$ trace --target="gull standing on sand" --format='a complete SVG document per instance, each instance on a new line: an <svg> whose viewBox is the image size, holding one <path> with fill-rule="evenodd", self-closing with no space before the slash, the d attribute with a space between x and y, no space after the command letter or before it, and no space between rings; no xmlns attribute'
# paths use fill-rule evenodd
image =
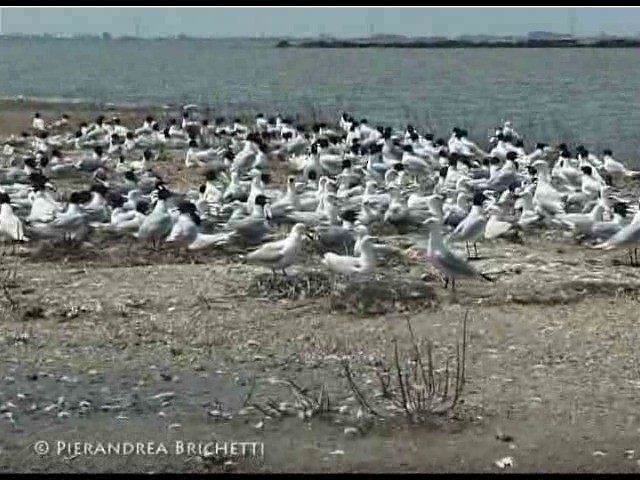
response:
<svg viewBox="0 0 640 480"><path fill-rule="evenodd" d="M594 249L611 250L621 248L629 248L630 264L633 265L637 264L637 247L640 242L640 209L629 224L622 228L614 235L606 241L593 247ZM632 256L631 246L634 248Z"/></svg>
<svg viewBox="0 0 640 480"><path fill-rule="evenodd" d="M260 264L271 268L274 274L280 269L286 277L286 268L294 264L298 258L302 248L302 244L306 230L306 226L302 223L296 223L293 227L288 236L284 239L266 243L256 250L246 255L245 260L250 263Z"/></svg>
<svg viewBox="0 0 640 480"><path fill-rule="evenodd" d="M22 222L18 216L16 216L11 205L11 198L5 193L0 193L0 239L4 238L13 241L28 241L28 239L24 233L24 227Z"/></svg>
<svg viewBox="0 0 640 480"><path fill-rule="evenodd" d="M632 171L627 169L624 164L614 159L611 149L606 149L603 151L604 169L612 178L612 179L617 180L623 177L630 177L634 178L640 176L640 171Z"/></svg>
<svg viewBox="0 0 640 480"><path fill-rule="evenodd" d="M485 228L487 220L483 213L482 207L483 203L486 199L485 195L481 193L476 193L473 198L473 203L470 212L465 218L455 229L449 237L451 241L465 241L468 258L472 258L470 252L469 242L473 243L476 259L478 256L476 243L484 234Z"/></svg>
<svg viewBox="0 0 640 480"><path fill-rule="evenodd" d="M455 290L455 280L462 278L480 278L490 282L496 281L483 273L478 272L470 263L459 257L446 247L443 241L441 230L442 226L440 222L433 218L429 218L422 224L426 226L428 234L428 241L426 249L422 246L410 248L409 258L416 260L427 260L445 276L445 289L451 280L452 290Z"/></svg>
<svg viewBox="0 0 640 480"><path fill-rule="evenodd" d="M168 210L166 203L171 194L168 190L162 188L158 190L156 205L150 214L144 219L138 231L134 236L141 240L150 240L154 246L168 235L171 231L173 224L171 215Z"/></svg>

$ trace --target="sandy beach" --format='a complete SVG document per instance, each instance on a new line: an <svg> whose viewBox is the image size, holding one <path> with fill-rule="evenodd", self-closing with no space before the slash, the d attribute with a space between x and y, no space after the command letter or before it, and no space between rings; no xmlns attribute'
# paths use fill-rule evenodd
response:
<svg viewBox="0 0 640 480"><path fill-rule="evenodd" d="M100 236L78 250L55 250L35 246L5 247L0 264L0 353L0 472L205 472L209 471L310 472L638 472L640 465L637 393L640 382L637 318L640 269L630 266L626 250L604 253L546 233L535 239L481 241L477 267L496 274L497 282L461 281L455 293L445 288L431 268L398 257L367 281L350 288L327 274L316 256L292 269L290 280L272 280L269 272L240 262L240 251L214 250L188 255L165 246L156 253L131 241L127 244ZM34 110L50 121L66 111L75 122L113 113L94 106L0 102L0 136L27 130ZM398 377L419 385L424 382L415 349L426 364L430 344L434 369L431 396L418 402L423 408L409 416ZM210 456L176 449L177 442L233 442L259 442L264 454ZM88 444L134 442L163 444L169 451L131 455L58 448L59 442ZM184 170L184 158L168 152L158 166L175 187L197 184L203 173ZM167 109L117 109L124 124L138 126L149 112L161 119ZM459 397L451 410L457 371L464 351L464 382L458 374ZM404 248L402 235L387 230L378 236ZM37 441L46 441L50 450L41 456L35 451ZM273 176L281 182L286 171Z"/></svg>

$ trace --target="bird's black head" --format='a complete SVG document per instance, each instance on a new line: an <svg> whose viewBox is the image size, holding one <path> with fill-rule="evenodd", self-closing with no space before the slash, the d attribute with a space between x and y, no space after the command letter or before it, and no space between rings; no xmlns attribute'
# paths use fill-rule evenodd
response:
<svg viewBox="0 0 640 480"><path fill-rule="evenodd" d="M69 203L78 205L78 204L82 203L82 197L80 192L72 192L70 195L69 199Z"/></svg>
<svg viewBox="0 0 640 480"><path fill-rule="evenodd" d="M621 216L625 218L628 213L628 208L626 204L622 202L618 202L614 204L613 208L613 212L616 213Z"/></svg>
<svg viewBox="0 0 640 480"><path fill-rule="evenodd" d="M517 153L513 151L508 151L506 155L506 159L509 160L513 161L517 159Z"/></svg>
<svg viewBox="0 0 640 480"><path fill-rule="evenodd" d="M98 145L99 146L94 147L94 151L97 156L102 156L103 152L103 148L102 147Z"/></svg>
<svg viewBox="0 0 640 480"><path fill-rule="evenodd" d="M120 194L116 192L110 192L107 196L106 198L108 203L112 208L116 208L121 207L124 205L125 201L125 197Z"/></svg>
<svg viewBox="0 0 640 480"><path fill-rule="evenodd" d="M544 143L537 143L536 146L536 150L542 150L548 146Z"/></svg>
<svg viewBox="0 0 640 480"><path fill-rule="evenodd" d="M348 222L353 223L357 220L357 216L358 216L356 211L352 209L350 209L341 213L341 218L344 220Z"/></svg>
<svg viewBox="0 0 640 480"><path fill-rule="evenodd" d="M478 192L474 194L473 199L473 205L478 206L482 206L482 205L487 198L486 197L482 192Z"/></svg>
<svg viewBox="0 0 640 480"><path fill-rule="evenodd" d="M604 149L603 151L603 155L613 156L612 155L612 150L608 149Z"/></svg>
<svg viewBox="0 0 640 480"><path fill-rule="evenodd" d="M157 195L158 199L162 200L166 200L171 197L171 192L165 188L163 187L157 189L158 193Z"/></svg>
<svg viewBox="0 0 640 480"><path fill-rule="evenodd" d="M393 165L393 169L398 172L401 172L405 170L404 164L398 162Z"/></svg>
<svg viewBox="0 0 640 480"><path fill-rule="evenodd" d="M585 165L581 167L581 170L585 175L590 176L592 175L592 169L590 166L586 165Z"/></svg>
<svg viewBox="0 0 640 480"><path fill-rule="evenodd" d="M307 179L313 181L317 180L318 176L316 171L312 169L307 173Z"/></svg>
<svg viewBox="0 0 640 480"><path fill-rule="evenodd" d="M342 160L342 169L347 169L351 168L351 162L350 160L345 158L345 159Z"/></svg>
<svg viewBox="0 0 640 480"><path fill-rule="evenodd" d="M448 167L446 166L439 168L439 176L442 178L446 178L448 170Z"/></svg>
<svg viewBox="0 0 640 480"><path fill-rule="evenodd" d="M10 204L11 200L8 194L4 192L0 192L0 204Z"/></svg>
<svg viewBox="0 0 640 480"><path fill-rule="evenodd" d="M537 175L537 171L535 167L529 166L528 165L527 170L528 174L533 177L534 177Z"/></svg>
<svg viewBox="0 0 640 480"><path fill-rule="evenodd" d="M140 200L136 203L135 210L138 212L142 214L146 215L150 206L148 202L144 200Z"/></svg>
<svg viewBox="0 0 640 480"><path fill-rule="evenodd" d="M256 205L262 206L266 205L267 201L267 197L265 195L261 194L260 194L256 196L254 201Z"/></svg>
<svg viewBox="0 0 640 480"><path fill-rule="evenodd" d="M196 205L189 201L183 201L178 204L177 208L180 213L187 213L196 212L197 210Z"/></svg>
<svg viewBox="0 0 640 480"><path fill-rule="evenodd" d="M208 170L207 170L205 174L205 179L208 181L216 181L218 177L218 176L216 171L212 169Z"/></svg>
<svg viewBox="0 0 640 480"><path fill-rule="evenodd" d="M91 185L89 191L97 193L105 197L108 193L108 188L105 186L101 184L98 183L96 184Z"/></svg>
<svg viewBox="0 0 640 480"><path fill-rule="evenodd" d="M260 177L263 184L267 185L271 183L271 175L268 173L262 173Z"/></svg>
<svg viewBox="0 0 640 480"><path fill-rule="evenodd" d="M137 180L137 178L134 172L130 170L124 173L124 178L129 181L136 182Z"/></svg>

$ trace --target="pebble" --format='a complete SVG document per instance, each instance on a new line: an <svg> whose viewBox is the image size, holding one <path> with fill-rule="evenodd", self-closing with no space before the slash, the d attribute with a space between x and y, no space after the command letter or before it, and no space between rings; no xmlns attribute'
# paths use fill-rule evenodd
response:
<svg viewBox="0 0 640 480"><path fill-rule="evenodd" d="M512 457L505 457L501 459L494 462L494 463L497 467L502 469L512 467L514 462Z"/></svg>
<svg viewBox="0 0 640 480"><path fill-rule="evenodd" d="M261 421L255 425L254 424L254 428L259 430L263 428L264 427L264 423L265 422Z"/></svg>
<svg viewBox="0 0 640 480"><path fill-rule="evenodd" d="M345 452L342 450L336 450L329 452L329 455L344 455Z"/></svg>
<svg viewBox="0 0 640 480"><path fill-rule="evenodd" d="M175 392L164 392L158 394L151 397L152 400L164 400L171 399L175 396Z"/></svg>
<svg viewBox="0 0 640 480"><path fill-rule="evenodd" d="M359 430L357 428L353 427L346 427L344 430L344 435L349 436L354 436L359 434Z"/></svg>
<svg viewBox="0 0 640 480"><path fill-rule="evenodd" d="M58 413L58 418L68 418L70 415L70 413L66 411L62 411Z"/></svg>
<svg viewBox="0 0 640 480"><path fill-rule="evenodd" d="M170 424L168 428L169 430L173 430L181 428L181 424L177 423L173 423L175 424Z"/></svg>
<svg viewBox="0 0 640 480"><path fill-rule="evenodd" d="M115 405L103 404L105 405L101 405L100 409L103 411L119 410L121 408L120 405Z"/></svg>
<svg viewBox="0 0 640 480"><path fill-rule="evenodd" d="M625 458L630 459L632 459L635 453L635 451L633 450L627 450L624 452Z"/></svg>
<svg viewBox="0 0 640 480"><path fill-rule="evenodd" d="M603 457L607 455L605 452L601 451L594 451L593 454L594 457Z"/></svg>

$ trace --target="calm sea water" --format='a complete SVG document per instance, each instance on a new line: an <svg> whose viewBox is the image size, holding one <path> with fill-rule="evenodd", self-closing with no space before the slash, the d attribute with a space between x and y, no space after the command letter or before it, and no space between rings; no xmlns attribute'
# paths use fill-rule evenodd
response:
<svg viewBox="0 0 640 480"><path fill-rule="evenodd" d="M435 130L444 135L455 125L466 127L476 139L485 139L488 130L504 119L509 119L530 141L579 142L596 152L609 146L619 157L635 163L640 153L640 53L634 49L459 49L455 50L333 49L276 49L271 42L239 41L166 41L0 40L0 96L56 97L118 103L158 104L192 102L211 105L223 114L258 111L308 114L313 108L332 116L345 108L370 121L401 126L409 121Z"/></svg>

